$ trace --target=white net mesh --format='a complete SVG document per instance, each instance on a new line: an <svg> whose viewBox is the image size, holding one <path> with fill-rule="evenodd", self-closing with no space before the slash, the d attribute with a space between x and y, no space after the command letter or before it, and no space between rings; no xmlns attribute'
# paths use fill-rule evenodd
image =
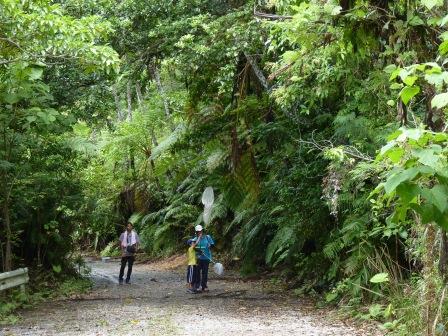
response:
<svg viewBox="0 0 448 336"><path fill-rule="evenodd" d="M220 263L215 263L213 267L214 271L217 275L222 275L224 272L224 268L222 264Z"/></svg>
<svg viewBox="0 0 448 336"><path fill-rule="evenodd" d="M207 187L204 191L202 197L202 202L205 207L208 208L212 206L214 202L214 195L213 188L211 187Z"/></svg>

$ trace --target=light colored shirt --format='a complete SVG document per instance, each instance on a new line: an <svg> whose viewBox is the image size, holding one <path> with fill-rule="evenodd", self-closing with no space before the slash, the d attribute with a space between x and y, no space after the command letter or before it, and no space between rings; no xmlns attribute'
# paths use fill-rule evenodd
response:
<svg viewBox="0 0 448 336"><path fill-rule="evenodd" d="M135 253L131 253L126 250L126 247L123 246L123 242L125 238L125 232L123 232L120 236L120 238L119 239L121 244L120 245L122 252L122 256L133 256L134 254ZM127 238L127 245L130 246L131 244L131 239L132 235L128 233ZM134 230L135 234L136 243L139 244L140 242L140 240L138 235Z"/></svg>

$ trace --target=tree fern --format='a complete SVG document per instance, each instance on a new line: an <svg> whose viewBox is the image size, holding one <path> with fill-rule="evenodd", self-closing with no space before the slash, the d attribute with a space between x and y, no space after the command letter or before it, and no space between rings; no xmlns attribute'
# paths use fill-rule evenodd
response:
<svg viewBox="0 0 448 336"><path fill-rule="evenodd" d="M209 172L210 173L211 173L224 162L228 154L221 149L218 149L208 156L206 160L206 165Z"/></svg>
<svg viewBox="0 0 448 336"><path fill-rule="evenodd" d="M234 177L236 183L238 187L245 195L243 202L240 206L243 207L249 207L256 202L260 192L259 180L258 179L258 174L253 165L252 159L250 153L245 153L241 158L240 162L236 169Z"/></svg>
<svg viewBox="0 0 448 336"><path fill-rule="evenodd" d="M265 259L267 264L274 265L284 260L287 255L289 251L289 247L294 243L296 233L295 229L291 227L286 226L279 229L276 234L267 247Z"/></svg>
<svg viewBox="0 0 448 336"><path fill-rule="evenodd" d="M87 156L93 156L97 154L98 154L99 146L84 137L75 136L69 138L65 140L65 145L72 150L83 154Z"/></svg>
<svg viewBox="0 0 448 336"><path fill-rule="evenodd" d="M169 136L159 143L159 145L154 148L152 152L151 157L153 159L155 159L171 148L182 136L185 132L185 128L184 125L180 124Z"/></svg>

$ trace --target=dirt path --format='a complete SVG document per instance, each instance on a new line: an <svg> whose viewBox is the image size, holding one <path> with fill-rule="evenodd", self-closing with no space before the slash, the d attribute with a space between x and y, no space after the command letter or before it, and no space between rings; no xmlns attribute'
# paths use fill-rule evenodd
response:
<svg viewBox="0 0 448 336"><path fill-rule="evenodd" d="M285 335L323 336L328 335L381 335L377 332L357 329L330 318L326 311L317 312L309 304L283 294L274 293L263 290L260 281L243 282L237 278L227 274L222 278L215 278L212 274L209 285L210 293L192 295L186 292L183 269L167 270L161 264L143 265L135 264L131 285L117 285L118 260L105 263L98 261L88 263L92 268L92 277L95 284L92 292L77 299L56 301L22 312L23 320L16 326L0 329L0 335L149 335L211 335L215 336L254 335L260 336Z"/></svg>

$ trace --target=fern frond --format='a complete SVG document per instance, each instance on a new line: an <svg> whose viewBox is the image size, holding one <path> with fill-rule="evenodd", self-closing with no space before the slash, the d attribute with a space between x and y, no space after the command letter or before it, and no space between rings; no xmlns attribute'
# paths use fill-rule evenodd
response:
<svg viewBox="0 0 448 336"><path fill-rule="evenodd" d="M151 155L151 159L155 159L171 148L184 134L186 129L184 125L180 124L174 131L157 146L154 148Z"/></svg>
<svg viewBox="0 0 448 336"><path fill-rule="evenodd" d="M210 173L211 173L222 164L225 160L228 154L221 149L218 149L209 156L206 160L206 165L209 172Z"/></svg>
<svg viewBox="0 0 448 336"><path fill-rule="evenodd" d="M289 252L289 247L294 244L295 240L295 232L294 228L285 226L279 229L274 237L267 247L265 259L267 264L271 265L276 264L284 260Z"/></svg>
<svg viewBox="0 0 448 336"><path fill-rule="evenodd" d="M65 145L72 150L89 156L93 156L96 155L99 149L99 146L88 140L82 137L72 137L65 140Z"/></svg>

